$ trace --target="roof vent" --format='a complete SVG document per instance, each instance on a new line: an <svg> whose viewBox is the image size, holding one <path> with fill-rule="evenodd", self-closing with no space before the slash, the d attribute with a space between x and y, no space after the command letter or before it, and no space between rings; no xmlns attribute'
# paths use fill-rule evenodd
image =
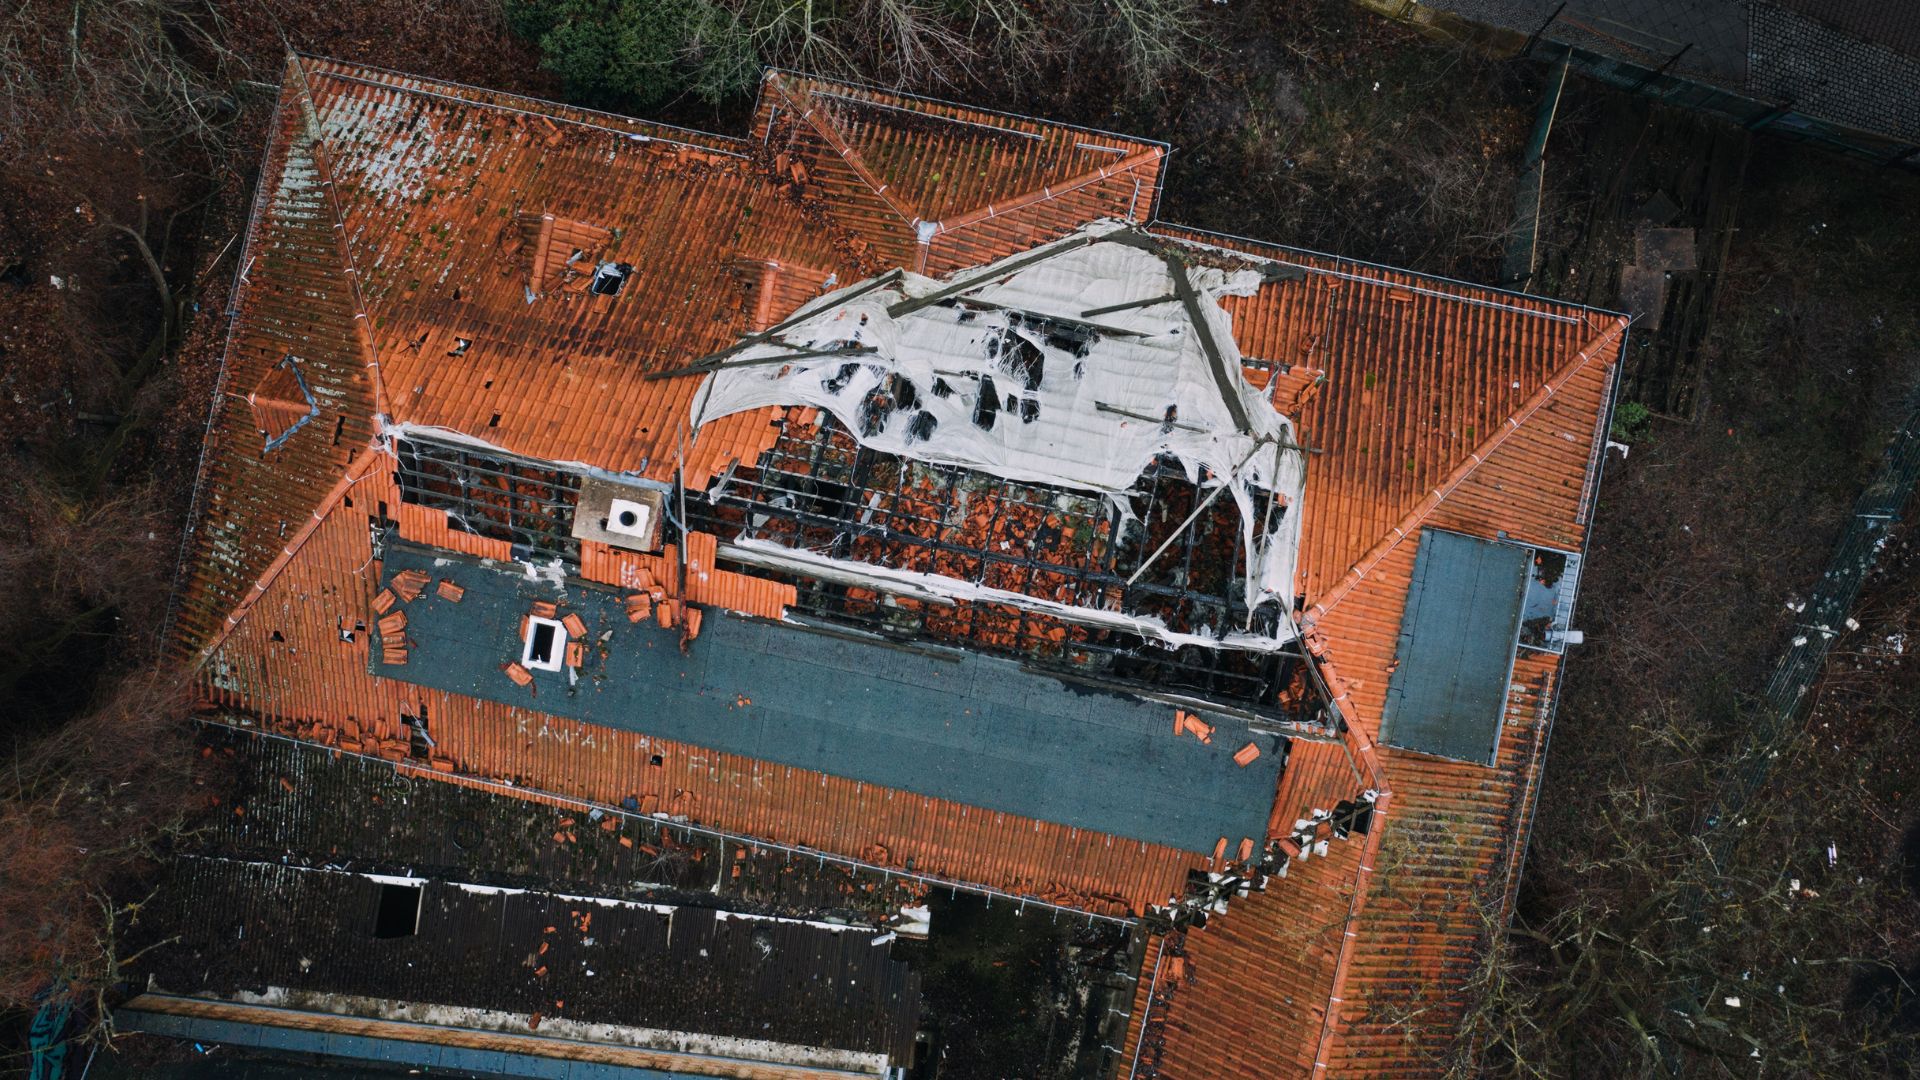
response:
<svg viewBox="0 0 1920 1080"><path fill-rule="evenodd" d="M574 515L572 536L578 539L595 541L627 550L653 552L660 548L660 522L664 497L662 490L596 479L582 481L579 505Z"/></svg>
<svg viewBox="0 0 1920 1080"><path fill-rule="evenodd" d="M607 530L644 540L652 534L652 509L646 503L622 498L613 498L610 504L606 526Z"/></svg>
<svg viewBox="0 0 1920 1080"><path fill-rule="evenodd" d="M568 632L564 624L553 619L529 615L521 660L522 666L530 670L558 672L564 667Z"/></svg>

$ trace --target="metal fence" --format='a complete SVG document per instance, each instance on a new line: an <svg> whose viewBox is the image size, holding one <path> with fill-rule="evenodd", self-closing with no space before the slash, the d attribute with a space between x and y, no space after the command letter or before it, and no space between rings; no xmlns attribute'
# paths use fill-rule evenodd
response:
<svg viewBox="0 0 1920 1080"><path fill-rule="evenodd" d="M1800 614L1796 634L1756 705L1748 740L1703 820L1703 833L1709 851L1716 860L1723 858L1739 835L1736 823L1748 800L1766 780L1781 744L1795 736L1812 688L1821 673L1833 643L1844 632L1863 581L1890 538L1902 510L1920 478L1920 393L1916 393L1910 412L1887 447L1878 471L1861 493L1831 559Z"/></svg>

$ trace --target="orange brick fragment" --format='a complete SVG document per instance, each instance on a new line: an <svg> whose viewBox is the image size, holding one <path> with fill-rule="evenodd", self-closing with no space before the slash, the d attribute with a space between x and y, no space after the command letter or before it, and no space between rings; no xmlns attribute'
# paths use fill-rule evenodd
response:
<svg viewBox="0 0 1920 1080"><path fill-rule="evenodd" d="M395 575L388 585L402 600L409 602L417 599L429 581L429 575L423 571L415 569L408 569Z"/></svg>
<svg viewBox="0 0 1920 1080"><path fill-rule="evenodd" d="M633 841L629 838L625 836L619 837L619 842L623 847L632 848L633 846Z"/></svg>
<svg viewBox="0 0 1920 1080"><path fill-rule="evenodd" d="M502 669L512 681L521 686L529 686L533 680L531 673L518 662L511 662L502 665Z"/></svg>
<svg viewBox="0 0 1920 1080"><path fill-rule="evenodd" d="M457 603L461 601L464 595L464 588L447 579L441 579L436 586L436 593L442 598L453 603Z"/></svg>
<svg viewBox="0 0 1920 1080"><path fill-rule="evenodd" d="M1214 728L1206 723L1193 713L1183 711L1178 714L1181 726L1184 730L1196 736L1204 743L1210 743Z"/></svg>
<svg viewBox="0 0 1920 1080"><path fill-rule="evenodd" d="M577 638L584 638L587 632L587 628L582 618L576 613L569 612L561 621L570 636Z"/></svg>
<svg viewBox="0 0 1920 1080"><path fill-rule="evenodd" d="M1233 759L1238 766L1245 767L1258 758L1261 752L1258 746L1254 742L1249 742L1233 755Z"/></svg>
<svg viewBox="0 0 1920 1080"><path fill-rule="evenodd" d="M651 616L652 601L650 596L644 593L636 593L628 596L626 600L627 617L631 623L636 623L646 620Z"/></svg>

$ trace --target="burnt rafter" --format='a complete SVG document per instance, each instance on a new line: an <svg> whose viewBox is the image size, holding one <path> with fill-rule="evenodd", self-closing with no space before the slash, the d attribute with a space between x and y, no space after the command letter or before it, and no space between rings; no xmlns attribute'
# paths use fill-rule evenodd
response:
<svg viewBox="0 0 1920 1080"><path fill-rule="evenodd" d="M916 462L861 447L824 415L818 427L791 426L753 469L737 469L703 497L690 502L688 527L717 534L725 541L763 540L824 553L847 562L932 573L1028 599L950 598L931 605L945 612L925 616L927 600L880 599L886 582L878 576L826 579L794 571L798 608L812 614L890 633L964 643L1090 678L1190 693L1284 723L1319 724L1319 715L1302 686L1297 649L1259 650L1194 644L1172 647L1072 613L1073 609L1159 618L1174 632L1222 636L1238 630L1271 635L1285 615L1274 603L1247 610L1240 576L1228 569L1244 557L1238 512L1228 502L1208 516L1209 502L1174 463L1156 462L1123 508L1106 497L989 477L960 467ZM1155 551L1176 553L1156 565L1146 558Z"/></svg>

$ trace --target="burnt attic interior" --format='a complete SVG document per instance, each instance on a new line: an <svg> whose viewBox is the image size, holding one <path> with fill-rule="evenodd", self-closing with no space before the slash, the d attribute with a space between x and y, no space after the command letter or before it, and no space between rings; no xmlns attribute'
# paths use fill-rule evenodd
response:
<svg viewBox="0 0 1920 1080"><path fill-rule="evenodd" d="M1167 149L1156 143L784 73L769 72L747 136L713 135L294 55L268 149L174 617L175 649L199 668L208 750L237 762L230 820L175 864L157 906L192 930L144 955L124 1028L273 1050L537 1076L587 1060L620 1075L963 1077L965 1035L943 1008L949 956L1002 936L1054 951L1072 1006L1045 1022L1075 1076L1305 1076L1402 1052L1371 1011L1414 1000L1445 1016L1473 952L1468 905L1509 905L1564 657L1625 320L1607 313L1164 224L1154 217ZM1396 835L1422 842L1395 855L1391 890L1375 875Z"/></svg>

